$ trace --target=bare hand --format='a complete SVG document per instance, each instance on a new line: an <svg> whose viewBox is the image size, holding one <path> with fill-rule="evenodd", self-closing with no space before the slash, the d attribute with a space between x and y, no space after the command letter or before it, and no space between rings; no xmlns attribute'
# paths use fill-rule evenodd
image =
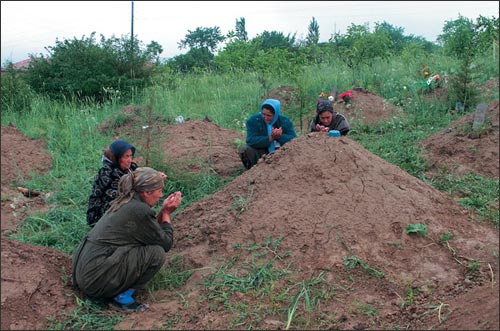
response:
<svg viewBox="0 0 500 331"><path fill-rule="evenodd" d="M277 140L281 138L282 134L282 129L281 127L279 128L273 128L271 134L271 138L272 136L273 140Z"/></svg>
<svg viewBox="0 0 500 331"><path fill-rule="evenodd" d="M179 206L182 200L182 195L180 191L176 191L168 196L163 202L161 212L165 212L169 214L173 213Z"/></svg>
<svg viewBox="0 0 500 331"><path fill-rule="evenodd" d="M323 132L327 132L329 128L319 124L317 124L316 127L316 131Z"/></svg>

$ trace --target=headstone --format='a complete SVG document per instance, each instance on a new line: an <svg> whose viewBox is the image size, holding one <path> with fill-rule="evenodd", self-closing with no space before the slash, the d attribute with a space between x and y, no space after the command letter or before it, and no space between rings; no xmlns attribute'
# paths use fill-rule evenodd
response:
<svg viewBox="0 0 500 331"><path fill-rule="evenodd" d="M472 127L473 131L477 130L479 128L485 123L487 110L488 109L487 104L483 103L480 103L476 108L474 115L473 121L473 125Z"/></svg>
<svg viewBox="0 0 500 331"><path fill-rule="evenodd" d="M334 99L333 101L337 101L338 97L337 86L334 86L331 91L331 95L332 95Z"/></svg>

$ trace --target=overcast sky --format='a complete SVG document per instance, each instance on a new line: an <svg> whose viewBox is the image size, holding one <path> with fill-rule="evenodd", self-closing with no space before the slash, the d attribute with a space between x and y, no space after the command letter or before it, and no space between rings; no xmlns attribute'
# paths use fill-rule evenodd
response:
<svg viewBox="0 0 500 331"><path fill-rule="evenodd" d="M133 26L134 35L146 45L152 41L158 42L163 48L162 58L169 58L187 51L178 49L178 43L190 32L199 27L205 28L218 26L223 34L227 34L229 30L235 30L236 19L245 18L247 32L250 39L265 31L276 31L291 35L296 34L296 39L305 39L309 24L314 16L319 25L320 41L326 41L336 32L344 34L351 24L362 25L368 23L371 30L376 23L386 22L395 27L403 28L405 35L421 36L429 41L435 41L447 21L455 20L461 15L473 20L481 15L490 18L499 16L498 1L306 1L141 1L1 1L1 61L2 65L7 61L17 62L28 58L30 54L47 54L45 47L55 45L56 38L60 40L87 37L95 30L98 41L101 34L106 38L130 35ZM132 25L132 2L134 7Z"/></svg>

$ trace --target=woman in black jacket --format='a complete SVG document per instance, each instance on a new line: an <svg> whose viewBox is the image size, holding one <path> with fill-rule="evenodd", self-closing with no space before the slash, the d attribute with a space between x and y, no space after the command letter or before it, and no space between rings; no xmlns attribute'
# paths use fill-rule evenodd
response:
<svg viewBox="0 0 500 331"><path fill-rule="evenodd" d="M89 198L87 213L87 222L92 228L103 215L110 206L111 202L118 196L118 183L121 177L136 170L139 166L133 160L136 148L128 142L121 140L115 140L109 147L105 149L102 159L102 166L98 172L94 182L91 194Z"/></svg>

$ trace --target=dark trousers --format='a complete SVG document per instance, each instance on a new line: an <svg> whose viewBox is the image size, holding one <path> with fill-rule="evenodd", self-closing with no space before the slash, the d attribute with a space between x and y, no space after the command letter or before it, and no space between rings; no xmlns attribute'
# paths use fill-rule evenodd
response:
<svg viewBox="0 0 500 331"><path fill-rule="evenodd" d="M249 169L256 164L257 164L258 160L264 155L269 153L267 148L257 149L247 145L245 146L240 148L239 152L241 160L246 169Z"/></svg>

